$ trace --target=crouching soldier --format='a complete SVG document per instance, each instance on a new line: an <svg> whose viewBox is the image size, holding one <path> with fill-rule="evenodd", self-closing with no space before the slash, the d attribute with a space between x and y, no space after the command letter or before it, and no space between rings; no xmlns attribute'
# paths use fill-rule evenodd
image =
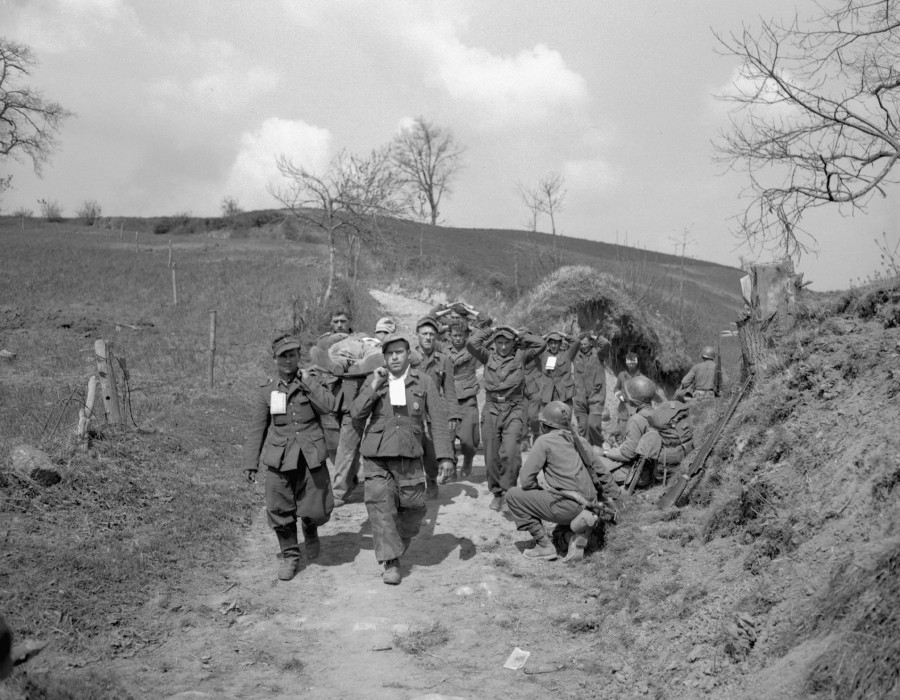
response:
<svg viewBox="0 0 900 700"><path fill-rule="evenodd" d="M689 407L681 401L668 400L657 406L653 412L647 419L650 430L642 437L637 449L638 453L646 456L653 464L652 476L655 481L667 482L674 468L679 466L684 459L693 449L693 431L689 417ZM644 474L638 476L638 486L650 481Z"/></svg>
<svg viewBox="0 0 900 700"><path fill-rule="evenodd" d="M281 550L282 562L278 572L278 579L291 580L300 567L300 551L296 522L300 517L305 543L304 547L307 560L319 556L320 547L317 528L329 520L333 505L328 470L325 466L326 446L320 416L331 413L336 407L335 396L313 378L308 370L298 370L300 357L300 341L291 336L283 334L272 343L272 351L279 377L269 380L258 390L254 401L248 435L244 445L243 468L247 480L254 483L260 463L266 470L264 480L268 523L275 531Z"/></svg>
<svg viewBox="0 0 900 700"><path fill-rule="evenodd" d="M680 386L675 395L677 399L690 399L699 400L718 396L720 389L720 371L718 371L716 349L712 346L705 346L701 353L701 362L692 366L681 382Z"/></svg>
<svg viewBox="0 0 900 700"><path fill-rule="evenodd" d="M598 498L608 503L610 498L617 498L618 490L614 481L588 442L571 431L571 411L565 403L554 400L540 411L542 433L533 446L521 470L521 487L511 488L506 495L506 502L518 529L529 533L534 539L534 546L523 551L527 558L551 560L557 558L557 551L545 529L543 521L556 523L566 530L564 541L569 542L565 562L582 559L591 531L598 521L597 511L601 509ZM537 477L540 472L544 473L546 488L540 488Z"/></svg>
<svg viewBox="0 0 900 700"><path fill-rule="evenodd" d="M631 413L625 425L623 441L619 447L604 449L601 461L619 485L625 485L629 479L630 471L645 454L647 442L642 440L651 428L649 420L654 411L654 403L658 401L658 388L653 381L642 375L637 375L624 382L622 396Z"/></svg>
<svg viewBox="0 0 900 700"><path fill-rule="evenodd" d="M384 567L382 578L385 583L395 585L401 583L400 558L418 532L426 511L426 479L423 461L423 441L426 416L430 418L434 448L441 470L450 469L453 453L448 431L448 422L443 399L431 378L419 369L410 367L410 344L405 338L395 335L386 337L382 345L386 368L376 368L371 380L366 382L353 402L351 412L354 420L367 423L359 451L364 459L365 501L372 530L373 546L376 558Z"/></svg>

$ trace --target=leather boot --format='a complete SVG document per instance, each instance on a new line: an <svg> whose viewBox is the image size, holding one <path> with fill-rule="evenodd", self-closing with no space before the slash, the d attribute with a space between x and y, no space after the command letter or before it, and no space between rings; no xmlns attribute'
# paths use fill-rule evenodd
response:
<svg viewBox="0 0 900 700"><path fill-rule="evenodd" d="M539 532L533 533L534 541L534 545L530 548L525 549L522 554L528 559L552 560L557 559L558 555L556 549L551 540L547 535L545 530L541 527Z"/></svg>
<svg viewBox="0 0 900 700"><path fill-rule="evenodd" d="M310 524L302 523L302 528L304 539L304 552L307 559L310 560L316 559L320 553L320 543L316 525Z"/></svg>
<svg viewBox="0 0 900 700"><path fill-rule="evenodd" d="M298 571L300 566L300 549L297 534L296 527L277 528L275 531L280 546L282 557L282 561L278 570L278 577L280 580L287 581L292 579Z"/></svg>
<svg viewBox="0 0 900 700"><path fill-rule="evenodd" d="M402 577L400 572L399 559L394 559L384 562L384 570L382 576L384 583L391 585L398 585L401 581Z"/></svg>

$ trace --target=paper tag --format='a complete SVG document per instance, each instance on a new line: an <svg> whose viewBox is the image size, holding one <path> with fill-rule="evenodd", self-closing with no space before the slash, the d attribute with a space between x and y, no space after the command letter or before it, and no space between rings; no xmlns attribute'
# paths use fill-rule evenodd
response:
<svg viewBox="0 0 900 700"><path fill-rule="evenodd" d="M515 670L523 669L531 653L515 647L505 663L504 668Z"/></svg>
<svg viewBox="0 0 900 700"><path fill-rule="evenodd" d="M398 379L396 380L389 380L389 394L391 405L396 406L407 406L405 384L404 379Z"/></svg>
<svg viewBox="0 0 900 700"><path fill-rule="evenodd" d="M270 408L270 415L281 415L286 414L286 393L279 391L271 391Z"/></svg>
<svg viewBox="0 0 900 700"><path fill-rule="evenodd" d="M548 356L545 367L545 371L551 371L555 369L557 362L557 356Z"/></svg>

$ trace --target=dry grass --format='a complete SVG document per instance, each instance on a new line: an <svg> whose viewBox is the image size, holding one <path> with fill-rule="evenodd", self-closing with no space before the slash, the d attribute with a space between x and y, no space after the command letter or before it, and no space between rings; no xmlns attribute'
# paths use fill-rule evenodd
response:
<svg viewBox="0 0 900 700"><path fill-rule="evenodd" d="M426 626L416 629L411 629L404 633L395 634L393 640L394 647L412 655L419 655L427 652L431 649L446 644L450 638L448 628L440 622L436 621Z"/></svg>

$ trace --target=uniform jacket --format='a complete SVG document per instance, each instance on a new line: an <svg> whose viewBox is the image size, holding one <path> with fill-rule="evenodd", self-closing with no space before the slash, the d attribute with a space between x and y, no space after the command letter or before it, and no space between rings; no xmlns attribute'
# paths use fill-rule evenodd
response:
<svg viewBox="0 0 900 700"><path fill-rule="evenodd" d="M466 346L471 355L484 364L483 378L486 391L506 397L524 396L525 376L525 364L540 356L546 346L546 340L536 335L527 332L520 336L517 347L506 357L502 357L495 351L486 349L485 344L494 331L490 327L478 330L470 336Z"/></svg>
<svg viewBox="0 0 900 700"><path fill-rule="evenodd" d="M592 348L588 353L579 352L572 363L574 385L575 383L575 401L587 406L589 415L599 415L603 412L606 396L606 376L605 369L596 350Z"/></svg>
<svg viewBox="0 0 900 700"><path fill-rule="evenodd" d="M356 420L363 421L368 420L360 448L360 455L371 458L390 458L394 457L417 458L423 456L424 421L429 417L436 458L441 460L454 458L449 436L448 420L444 405L444 400L431 378L418 368L409 367L405 381L407 406L403 407L391 406L387 379L377 390L373 389L371 381L366 381L352 405L351 416Z"/></svg>
<svg viewBox="0 0 900 700"><path fill-rule="evenodd" d="M457 400L462 401L476 396L480 387L476 373L479 362L465 347L458 351L451 346L447 351L452 365Z"/></svg>
<svg viewBox="0 0 900 700"><path fill-rule="evenodd" d="M539 473L543 471L546 484L550 487L562 491L575 491L591 501L598 496L593 480L572 441L579 440L586 454L592 457L592 470L601 484L605 493L614 492L615 482L591 446L587 441L567 430L554 430L538 437L528 455L520 473L520 482L524 490L540 488L537 479Z"/></svg>
<svg viewBox="0 0 900 700"><path fill-rule="evenodd" d="M575 396L575 383L572 376L572 361L581 349L577 340L570 341L570 346L565 352L561 351L557 354L555 367L551 370L546 369L548 358L552 356L548 349L541 354L540 367L542 372L541 389L541 401L545 404L555 400L566 402L572 401Z"/></svg>
<svg viewBox="0 0 900 700"><path fill-rule="evenodd" d="M299 469L301 453L309 469L319 468L324 462L326 457L325 439L320 417L334 412L336 404L335 396L313 377L304 385L298 374L289 382L280 379L271 379L258 389L254 398L249 430L244 446L243 469L256 470L260 464L282 472ZM281 415L270 415L271 394L274 390L286 393L286 413Z"/></svg>
<svg viewBox="0 0 900 700"><path fill-rule="evenodd" d="M628 418L625 429L625 437L623 443L617 448L608 450L606 458L619 462L631 462L637 456L637 447L641 437L651 429L647 418L653 413L653 409L645 404L637 412Z"/></svg>
<svg viewBox="0 0 900 700"><path fill-rule="evenodd" d="M681 390L686 392L691 391L703 391L712 393L716 391L716 363L714 360L704 359L703 361L694 365L681 381Z"/></svg>
<svg viewBox="0 0 900 700"><path fill-rule="evenodd" d="M460 420L459 408L457 399L452 360L446 352L436 347L430 355L425 353L420 347L416 347L411 353L411 357L419 357L419 362L414 364L411 359L411 364L431 378L443 399L445 411L449 420Z"/></svg>
<svg viewBox="0 0 900 700"><path fill-rule="evenodd" d="M340 420L342 413L346 410L343 399L343 383L341 378L318 366L314 365L308 368L311 375L335 397L335 406L332 412L320 415L320 421L323 429L330 430L340 430Z"/></svg>

